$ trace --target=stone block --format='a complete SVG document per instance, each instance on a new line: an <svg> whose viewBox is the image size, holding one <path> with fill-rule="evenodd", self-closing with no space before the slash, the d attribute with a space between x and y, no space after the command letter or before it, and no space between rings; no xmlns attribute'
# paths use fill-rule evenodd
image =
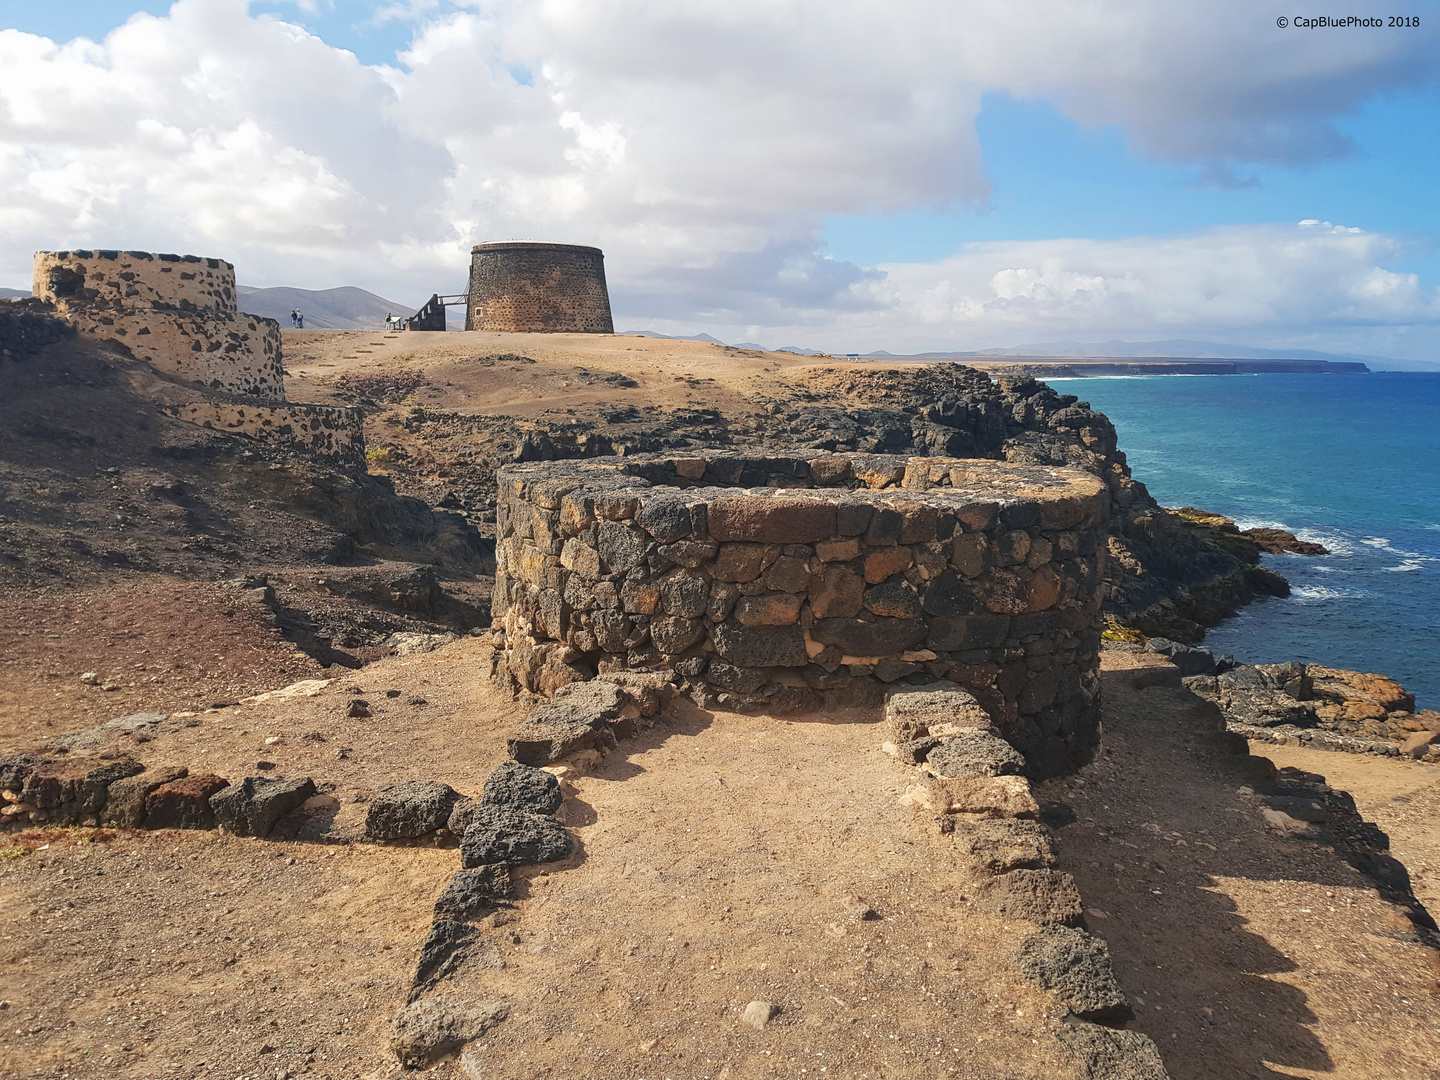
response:
<svg viewBox="0 0 1440 1080"><path fill-rule="evenodd" d="M656 616L651 619L649 630L651 640L657 649L667 655L677 655L704 639L707 627L701 618L682 618L670 616Z"/></svg>
<svg viewBox="0 0 1440 1080"><path fill-rule="evenodd" d="M582 750L595 749L603 750L615 745L615 737L608 729L596 727L581 721L546 723L523 723L513 731L506 741L507 751L514 760L523 764L542 766Z"/></svg>
<svg viewBox="0 0 1440 1080"><path fill-rule="evenodd" d="M1152 1039L1140 1032L1116 1029L1092 1023L1063 1024L1054 1029L1054 1036L1072 1060L1078 1065L1085 1080L1170 1080L1170 1076Z"/></svg>
<svg viewBox="0 0 1440 1080"><path fill-rule="evenodd" d="M1019 776L978 776L950 779L933 776L926 776L915 799L935 814L963 814L1001 818L1034 818L1038 813L1038 805L1032 795L1028 781Z"/></svg>
<svg viewBox="0 0 1440 1080"><path fill-rule="evenodd" d="M926 765L939 777L956 779L975 776L1019 775L1025 770L1026 761L1008 742L984 731L970 731L947 737L927 754Z"/></svg>
<svg viewBox="0 0 1440 1080"><path fill-rule="evenodd" d="M864 543L868 546L893 546L899 543L903 525L903 516L898 510L888 507L877 507L864 534Z"/></svg>
<svg viewBox="0 0 1440 1080"><path fill-rule="evenodd" d="M644 560L648 541L646 534L635 528L614 522L602 521L597 528L597 549L604 568L608 573L624 573L640 565Z"/></svg>
<svg viewBox="0 0 1440 1080"><path fill-rule="evenodd" d="M859 555L861 548L861 544L859 540L853 537L847 538L837 538L820 542L815 545L816 556L823 562L841 562L856 559Z"/></svg>
<svg viewBox="0 0 1440 1080"><path fill-rule="evenodd" d="M227 786L211 797L211 806L221 827L238 836L266 837L282 817L298 808L318 792L310 777L288 781L280 778L246 777L240 784Z"/></svg>
<svg viewBox="0 0 1440 1080"><path fill-rule="evenodd" d="M434 913L437 918L460 920L478 919L506 903L511 885L508 867L502 864L480 866L456 871L435 904Z"/></svg>
<svg viewBox="0 0 1440 1080"><path fill-rule="evenodd" d="M973 589L952 570L942 569L925 588L923 604L925 614L942 618L952 618L972 614L977 607Z"/></svg>
<svg viewBox="0 0 1440 1080"><path fill-rule="evenodd" d="M715 580L725 582L749 582L758 579L769 561L776 556L764 544L738 543L721 544L715 563L711 568L711 575Z"/></svg>
<svg viewBox="0 0 1440 1080"><path fill-rule="evenodd" d="M698 618L705 614L709 597L710 581L694 571L678 571L659 581L660 605L665 614L690 619Z"/></svg>
<svg viewBox="0 0 1440 1080"><path fill-rule="evenodd" d="M790 593L765 593L757 595L740 597L734 608L734 616L743 626L783 626L795 623L798 619L803 599L801 595Z"/></svg>
<svg viewBox="0 0 1440 1080"><path fill-rule="evenodd" d="M737 667L802 667L809 663L803 631L797 626L770 627L766 626L747 627L737 621L730 620L712 627L711 636L717 654Z"/></svg>
<svg viewBox="0 0 1440 1080"><path fill-rule="evenodd" d="M1049 836L1044 828L1036 822L1021 820L995 820L991 819L957 824L952 834L956 853L971 860L979 870L992 875L1007 873L1017 869L1043 869L1054 865L1055 856Z"/></svg>
<svg viewBox="0 0 1440 1080"><path fill-rule="evenodd" d="M767 587L774 591L796 593L803 593L808 589L811 578L807 559L786 554L779 556L771 566L762 573L761 579Z"/></svg>
<svg viewBox="0 0 1440 1080"><path fill-rule="evenodd" d="M810 606L816 618L852 618L862 610L865 585L864 577L848 564L831 564L813 577L809 589Z"/></svg>
<svg viewBox="0 0 1440 1080"><path fill-rule="evenodd" d="M627 580L620 589L620 600L626 612L648 615L655 613L659 607L661 592L660 587L656 582Z"/></svg>
<svg viewBox="0 0 1440 1080"><path fill-rule="evenodd" d="M1053 607L1060 598L1063 582L1061 575L1051 565L1044 565L1034 570L1027 584L1026 602L1024 610L1028 612L1040 612Z"/></svg>
<svg viewBox="0 0 1440 1080"><path fill-rule="evenodd" d="M921 599L914 586L902 579L895 579L871 586L865 590L863 601L864 608L877 616L907 619L918 619L921 614Z"/></svg>
<svg viewBox="0 0 1440 1080"><path fill-rule="evenodd" d="M1050 869L1031 870L1022 869L980 880L974 890L974 898L979 908L1004 917L1024 919L1042 926L1075 926L1081 921L1083 909L1079 892L1070 874Z"/></svg>
<svg viewBox="0 0 1440 1080"><path fill-rule="evenodd" d="M953 537L951 548L951 562L959 572L967 578L978 578L990 565L989 541L985 533L962 533Z"/></svg>
<svg viewBox="0 0 1440 1080"><path fill-rule="evenodd" d="M601 573L600 558L599 552L578 537L571 537L564 542L560 556L561 566L582 578L593 580L598 579Z"/></svg>
<svg viewBox="0 0 1440 1080"><path fill-rule="evenodd" d="M706 682L739 695L748 696L753 694L769 681L772 673L772 668L754 668L737 666L722 660L712 660L705 673Z"/></svg>
<svg viewBox="0 0 1440 1080"><path fill-rule="evenodd" d="M817 485L826 486L841 484L853 477L853 469L849 459L842 457L811 459L809 463L811 476Z"/></svg>
<svg viewBox="0 0 1440 1080"><path fill-rule="evenodd" d="M866 532L874 510L870 505L846 500L837 505L836 533L842 537L857 537Z"/></svg>
<svg viewBox="0 0 1440 1080"><path fill-rule="evenodd" d="M423 1068L454 1054L505 1019L509 1007L499 1002L477 1004L471 1001L444 996L427 996L411 1002L393 1020L389 1047L402 1067L409 1069Z"/></svg>
<svg viewBox="0 0 1440 1080"><path fill-rule="evenodd" d="M716 498L707 508L708 525L711 538L720 541L746 541L768 543L811 543L831 537L836 533L836 508L834 504L818 500L783 499L758 496L737 496Z"/></svg>
<svg viewBox="0 0 1440 1080"><path fill-rule="evenodd" d="M102 817L106 822L122 828L138 828L143 825L146 815L146 800L150 793L164 784L187 777L189 771L184 767L157 767L116 781L110 785Z"/></svg>
<svg viewBox="0 0 1440 1080"><path fill-rule="evenodd" d="M367 811L365 830L367 837L378 840L391 840L422 837L446 826L459 794L447 784L436 782L411 781L387 786L371 802Z"/></svg>
<svg viewBox="0 0 1440 1080"><path fill-rule="evenodd" d="M834 645L846 655L861 657L883 657L898 654L910 648L927 636L928 630L924 622L912 619L878 618L868 622L856 619L824 618L816 621L809 632L812 639L822 644Z"/></svg>
<svg viewBox="0 0 1440 1080"><path fill-rule="evenodd" d="M669 544L695 534L691 508L682 497L665 497L651 496L646 498L636 513L635 522L661 544Z"/></svg>
<svg viewBox="0 0 1440 1080"><path fill-rule="evenodd" d="M995 537L992 556L995 566L1009 566L1026 563L1031 545L1031 536L1021 529L1007 532L1002 532Z"/></svg>
<svg viewBox="0 0 1440 1080"><path fill-rule="evenodd" d="M911 545L928 543L937 539L939 512L935 507L921 504L912 504L901 507L902 524L898 542L902 545Z"/></svg>
<svg viewBox="0 0 1440 1080"><path fill-rule="evenodd" d="M543 770L515 762L503 762L485 780L485 787L480 796L481 805L507 809L518 809L536 814L554 814L564 800L558 779Z"/></svg>
<svg viewBox="0 0 1440 1080"><path fill-rule="evenodd" d="M462 867L469 869L496 864L517 865L544 863L567 858L572 850L572 841L569 833L554 817L522 811L487 807L475 815L462 838L461 847Z"/></svg>
<svg viewBox="0 0 1440 1080"><path fill-rule="evenodd" d="M682 540L659 547L659 554L674 563L692 569L697 568L714 559L719 546L713 541Z"/></svg>
<svg viewBox="0 0 1440 1080"><path fill-rule="evenodd" d="M1016 956L1017 965L1023 976L1051 993L1074 1015L1088 1021L1118 1024L1133 1019L1133 1012L1115 977L1107 943L1083 929L1060 926L1047 926L1023 943Z"/></svg>
<svg viewBox="0 0 1440 1080"><path fill-rule="evenodd" d="M1024 577L1012 571L994 568L983 578L977 581L975 587L976 596L987 611L1002 614L1021 614L1027 611L1030 603L1028 584L1029 569L1022 570Z"/></svg>
<svg viewBox="0 0 1440 1080"><path fill-rule="evenodd" d="M146 829L182 828L189 829L212 829L218 823L209 799L230 784L227 780L211 773L189 776L166 783L152 791L146 798L146 817L144 823Z"/></svg>
<svg viewBox="0 0 1440 1080"><path fill-rule="evenodd" d="M885 718L896 742L905 742L931 734L931 728L953 733L963 730L989 730L991 719L972 694L952 683L938 683L925 686L892 690L886 695Z"/></svg>
<svg viewBox="0 0 1440 1080"><path fill-rule="evenodd" d="M109 761L87 758L63 758L40 765L29 772L20 791L21 800L47 812L49 820L53 822L77 821L101 812L105 806L110 784L142 772L145 766L131 758L122 757Z"/></svg>
<svg viewBox="0 0 1440 1080"><path fill-rule="evenodd" d="M865 581L870 584L881 583L891 576L903 572L913 564L913 554L908 547L891 547L872 551L863 559Z"/></svg>

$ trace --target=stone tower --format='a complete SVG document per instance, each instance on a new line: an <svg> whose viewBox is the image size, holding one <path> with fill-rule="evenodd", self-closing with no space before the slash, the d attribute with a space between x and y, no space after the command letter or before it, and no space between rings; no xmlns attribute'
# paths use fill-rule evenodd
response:
<svg viewBox="0 0 1440 1080"><path fill-rule="evenodd" d="M201 426L259 439L325 458L348 468L364 469L366 464L361 411L344 407L287 401L278 322L238 311L234 266L222 259L115 250L78 250L35 253L33 291L83 338L122 345L131 356L192 391L158 406L166 413Z"/></svg>
<svg viewBox="0 0 1440 1080"><path fill-rule="evenodd" d="M496 242L473 247L465 330L566 333L614 333L601 249L595 247L539 242Z"/></svg>
<svg viewBox="0 0 1440 1080"><path fill-rule="evenodd" d="M272 401L285 401L280 331L275 321L238 312L234 266L222 259L131 251L79 250L35 253L33 294L53 304L57 314L87 336L118 341L136 357L166 375L223 392Z"/></svg>

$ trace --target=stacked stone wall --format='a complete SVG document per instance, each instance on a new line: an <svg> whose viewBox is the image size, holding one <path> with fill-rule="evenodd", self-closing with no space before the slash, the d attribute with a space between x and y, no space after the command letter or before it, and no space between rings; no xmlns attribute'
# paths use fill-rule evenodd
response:
<svg viewBox="0 0 1440 1080"><path fill-rule="evenodd" d="M220 259L119 251L66 251L35 254L33 294L53 304L57 314L84 336L117 342L161 373L220 392L284 401L280 329L275 321L237 311L234 266Z"/></svg>
<svg viewBox="0 0 1440 1080"><path fill-rule="evenodd" d="M312 404L289 403L276 405L245 402L203 401L167 407L166 413L206 428L246 435L279 445L291 447L354 468L364 468L366 463L361 410Z"/></svg>
<svg viewBox="0 0 1440 1080"><path fill-rule="evenodd" d="M542 332L614 333L602 254L599 248L574 245L514 242L478 245L473 249L466 322L466 330Z"/></svg>
<svg viewBox="0 0 1440 1080"><path fill-rule="evenodd" d="M973 460L862 455L759 458L719 454L698 457L642 457L508 466L499 471L497 574L492 609L504 642L497 669L516 688L546 694L569 682L623 669L667 670L703 704L778 712L879 705L887 684L951 679L975 694L1036 776L1062 771L1088 756L1097 734L1101 580L1109 497L1102 481L1081 471Z"/></svg>

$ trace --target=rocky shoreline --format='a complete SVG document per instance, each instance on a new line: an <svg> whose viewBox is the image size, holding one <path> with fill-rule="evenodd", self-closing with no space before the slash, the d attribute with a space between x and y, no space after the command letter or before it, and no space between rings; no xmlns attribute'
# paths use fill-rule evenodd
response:
<svg viewBox="0 0 1440 1080"><path fill-rule="evenodd" d="M1171 660L1179 683L1221 708L1228 730L1253 741L1440 763L1440 711L1416 708L1415 696L1387 676L1296 662L1250 665L1169 639L1154 636L1145 643L1111 643L1110 648L1159 654Z"/></svg>

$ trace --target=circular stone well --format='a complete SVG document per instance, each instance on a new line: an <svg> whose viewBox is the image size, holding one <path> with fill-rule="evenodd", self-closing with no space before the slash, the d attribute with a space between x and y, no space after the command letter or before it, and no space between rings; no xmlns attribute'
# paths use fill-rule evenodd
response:
<svg viewBox="0 0 1440 1080"><path fill-rule="evenodd" d="M1037 777L1066 771L1086 760L1097 738L1101 584L1109 496L1101 479L1077 470L962 459L823 454L768 457L706 452L519 464L500 469L494 619L503 636L495 673L512 687L547 695L566 683L620 670L666 671L702 705L779 714L880 706L887 686L951 680L972 692Z"/></svg>

